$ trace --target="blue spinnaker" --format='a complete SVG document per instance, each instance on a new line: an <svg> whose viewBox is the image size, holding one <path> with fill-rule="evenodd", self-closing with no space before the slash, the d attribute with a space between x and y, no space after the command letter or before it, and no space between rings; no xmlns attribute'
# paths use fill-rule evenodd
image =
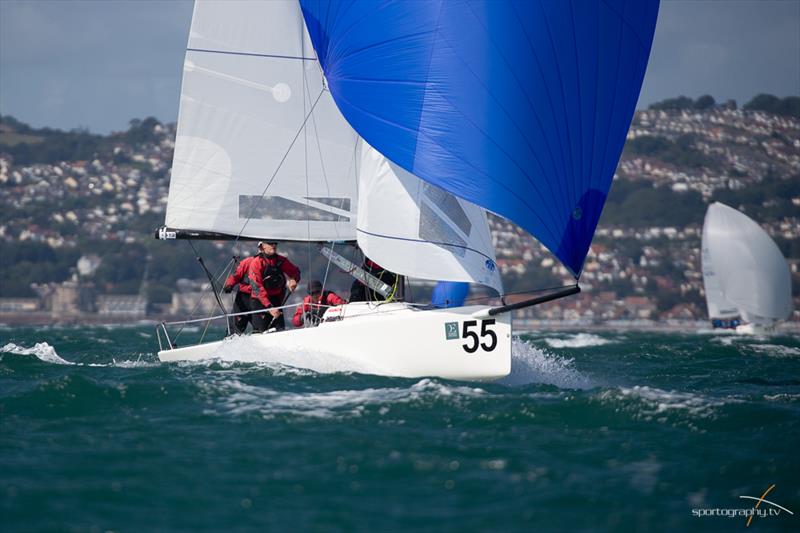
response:
<svg viewBox="0 0 800 533"><path fill-rule="evenodd" d="M438 281L433 290L431 300L431 305L440 308L459 307L463 306L469 291L469 284L465 282Z"/></svg>
<svg viewBox="0 0 800 533"><path fill-rule="evenodd" d="M306 24L336 104L356 131L381 153L416 176L515 222L536 237L578 277L594 234L637 102L651 46L659 0L560 0L480 1L448 0L398 1L356 0L349 2L322 0L300 0Z"/></svg>

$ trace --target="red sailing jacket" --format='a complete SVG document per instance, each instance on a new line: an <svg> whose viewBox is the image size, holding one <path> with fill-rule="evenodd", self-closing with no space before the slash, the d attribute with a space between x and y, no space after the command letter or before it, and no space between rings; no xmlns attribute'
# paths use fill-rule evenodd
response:
<svg viewBox="0 0 800 533"><path fill-rule="evenodd" d="M241 261L235 272L226 279L225 287L232 287L238 282L240 291L258 299L265 308L273 305L280 306L282 302L278 300L284 294L285 288L284 284L274 288L264 288L263 279L270 266L279 268L282 273L298 282L300 281L301 275L299 268L283 256L277 254L268 257L263 254L259 254ZM269 297L274 297L279 301L272 302Z"/></svg>
<svg viewBox="0 0 800 533"><path fill-rule="evenodd" d="M320 307L320 305L332 306L348 303L346 301L331 291L324 291L321 297L318 301L312 303L312 295L307 295L304 299L302 305L298 306L294 315L292 322L295 327L301 327L303 324L303 314L306 312L317 312L321 315L325 309Z"/></svg>
<svg viewBox="0 0 800 533"><path fill-rule="evenodd" d="M241 283L248 270L250 262L256 257L252 256L246 258L239 262L236 269L233 274L229 275L223 287L232 289L235 285ZM240 285L239 290L245 291L244 285ZM250 292L248 287L245 293L249 294Z"/></svg>

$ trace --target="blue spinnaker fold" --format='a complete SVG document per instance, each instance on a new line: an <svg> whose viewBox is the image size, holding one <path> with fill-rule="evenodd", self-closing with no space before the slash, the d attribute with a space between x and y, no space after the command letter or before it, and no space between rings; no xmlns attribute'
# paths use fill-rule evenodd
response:
<svg viewBox="0 0 800 533"><path fill-rule="evenodd" d="M653 38L659 0L497 0L355 1L300 0L306 24L333 96L341 112L359 134L382 154L418 177L515 222L536 237L578 277L602 211L637 102Z"/></svg>

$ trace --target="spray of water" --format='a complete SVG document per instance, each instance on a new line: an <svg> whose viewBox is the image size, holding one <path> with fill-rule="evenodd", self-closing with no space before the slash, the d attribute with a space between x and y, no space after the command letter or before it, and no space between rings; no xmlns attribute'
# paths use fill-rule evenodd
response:
<svg viewBox="0 0 800 533"><path fill-rule="evenodd" d="M534 383L554 385L560 388L581 389L587 389L593 386L590 380L575 368L573 359L562 358L536 347L528 341L517 338L512 340L512 362L510 375L499 382L503 384L513 386L525 385Z"/></svg>

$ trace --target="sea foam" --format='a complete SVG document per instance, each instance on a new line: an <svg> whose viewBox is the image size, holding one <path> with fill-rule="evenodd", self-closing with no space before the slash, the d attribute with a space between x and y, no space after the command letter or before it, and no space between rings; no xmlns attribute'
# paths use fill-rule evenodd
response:
<svg viewBox="0 0 800 533"><path fill-rule="evenodd" d="M586 333L579 333L563 338L545 338L544 340L551 348L579 348L601 346L613 343L613 341L604 338L597 335Z"/></svg>
<svg viewBox="0 0 800 533"><path fill-rule="evenodd" d="M27 348L11 343L6 344L0 351L4 353L9 353L17 355L32 355L44 362L56 364L69 365L75 364L60 357L56 352L54 347L45 342L35 343L34 347Z"/></svg>

